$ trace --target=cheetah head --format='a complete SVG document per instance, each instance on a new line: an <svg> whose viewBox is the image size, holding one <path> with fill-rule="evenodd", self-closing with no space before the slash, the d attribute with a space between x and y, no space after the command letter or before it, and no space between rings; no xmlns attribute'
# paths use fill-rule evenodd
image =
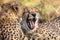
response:
<svg viewBox="0 0 60 40"><path fill-rule="evenodd" d="M22 26L22 30L23 29L27 31L31 31L36 30L36 29L38 26L39 14L39 10L37 8L33 7L27 7L29 8L25 8L22 18L22 24L21 22Z"/></svg>

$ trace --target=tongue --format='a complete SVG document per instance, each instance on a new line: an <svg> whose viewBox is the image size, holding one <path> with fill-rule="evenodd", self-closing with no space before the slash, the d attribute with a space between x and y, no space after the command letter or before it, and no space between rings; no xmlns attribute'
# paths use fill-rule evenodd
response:
<svg viewBox="0 0 60 40"><path fill-rule="evenodd" d="M34 22L31 20L29 21L32 29L35 28Z"/></svg>

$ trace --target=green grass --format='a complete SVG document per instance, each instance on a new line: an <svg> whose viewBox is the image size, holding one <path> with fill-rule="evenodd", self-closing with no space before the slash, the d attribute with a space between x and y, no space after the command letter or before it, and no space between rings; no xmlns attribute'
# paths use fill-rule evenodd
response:
<svg viewBox="0 0 60 40"><path fill-rule="evenodd" d="M33 3L28 0L26 0L22 1L23 4L27 6L35 6L39 4L38 2L33 2Z"/></svg>

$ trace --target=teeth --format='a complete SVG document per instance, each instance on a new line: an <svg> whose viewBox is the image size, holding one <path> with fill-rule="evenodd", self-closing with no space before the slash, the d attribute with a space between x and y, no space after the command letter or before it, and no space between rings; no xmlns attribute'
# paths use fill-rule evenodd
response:
<svg viewBox="0 0 60 40"><path fill-rule="evenodd" d="M29 26L29 23L28 24Z"/></svg>

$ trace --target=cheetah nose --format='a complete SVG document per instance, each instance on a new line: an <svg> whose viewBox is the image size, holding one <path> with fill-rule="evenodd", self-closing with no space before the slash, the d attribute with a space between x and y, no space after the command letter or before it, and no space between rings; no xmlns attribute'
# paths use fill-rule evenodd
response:
<svg viewBox="0 0 60 40"><path fill-rule="evenodd" d="M30 19L34 18L30 13L29 15L29 19Z"/></svg>

